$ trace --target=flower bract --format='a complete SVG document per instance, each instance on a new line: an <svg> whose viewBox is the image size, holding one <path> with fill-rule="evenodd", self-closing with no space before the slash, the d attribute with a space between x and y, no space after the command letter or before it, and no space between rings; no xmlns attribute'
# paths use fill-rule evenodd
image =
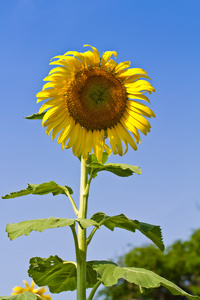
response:
<svg viewBox="0 0 200 300"><path fill-rule="evenodd" d="M61 144L62 149L67 149L72 147L73 154L78 157L82 155L84 159L87 159L89 153L93 151L96 156L98 161L102 162L103 151L105 151L110 155L112 152L121 156L128 151L128 144L137 151L137 144L140 143L140 136L139 131L145 135L149 132L151 127L146 118L155 117L154 112L142 102L149 102L148 97L143 93L147 92L150 93L156 91L146 79L151 79L147 76L147 72L140 68L130 68L130 61L118 63L111 56L117 57L116 51L107 51L100 57L98 50L90 45L91 49L83 53L75 51L69 51L63 55L55 56L50 65L56 65L43 80L47 81L42 90L37 94L38 102L44 101L44 104L40 107L39 113L45 112L42 123L46 130L47 136L52 130L52 135L53 141L58 134L58 143ZM105 142L109 141L110 145Z"/></svg>
<svg viewBox="0 0 200 300"><path fill-rule="evenodd" d="M33 280L30 286L29 285L25 280L23 281L25 284L25 288L24 288L17 286L13 288L14 293L13 291L12 295L17 295L22 294L24 291L28 291L33 293L47 300L51 300L52 298L48 295L44 295L44 293L48 290L44 287L40 288L34 288L35 286L35 284Z"/></svg>

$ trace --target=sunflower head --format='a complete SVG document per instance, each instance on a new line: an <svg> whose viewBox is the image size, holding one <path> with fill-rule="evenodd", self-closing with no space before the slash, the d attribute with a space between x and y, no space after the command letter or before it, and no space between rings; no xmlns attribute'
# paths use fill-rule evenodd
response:
<svg viewBox="0 0 200 300"><path fill-rule="evenodd" d="M18 295L23 293L24 291L28 291L33 293L47 300L51 300L52 298L48 295L44 295L44 293L48 290L44 287L40 288L35 288L37 289L34 288L35 284L33 280L30 286L29 286L27 282L24 279L23 281L25 285L25 288L24 288L17 286L13 288L13 292L14 291L11 295Z"/></svg>
<svg viewBox="0 0 200 300"><path fill-rule="evenodd" d="M72 147L73 154L87 159L88 155L93 151L96 156L98 161L102 163L103 151L106 151L110 155L112 152L121 156L128 151L128 144L137 151L137 145L140 141L139 130L145 135L150 131L151 126L145 117L155 117L154 113L149 107L142 103L142 101L150 102L144 92L152 93L156 91L146 79L150 79L142 68L130 68L130 62L126 61L118 64L110 57L117 57L116 51L107 51L100 57L98 50L90 46L93 49L82 53L74 51L70 51L62 55L56 56L50 64L57 65L43 81L49 81L44 85L42 90L37 94L38 102L46 101L41 107L39 113L46 111L42 123L46 130L48 136L51 130L53 141L58 134L58 143L61 144L62 149L67 149ZM106 137L109 140L110 146L106 144ZM125 147L124 151L122 141Z"/></svg>

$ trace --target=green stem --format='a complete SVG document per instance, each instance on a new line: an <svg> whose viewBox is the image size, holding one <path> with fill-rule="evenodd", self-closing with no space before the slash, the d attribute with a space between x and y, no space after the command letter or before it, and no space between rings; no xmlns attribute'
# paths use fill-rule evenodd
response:
<svg viewBox="0 0 200 300"><path fill-rule="evenodd" d="M101 284L103 282L99 281L98 281L93 288L88 298L86 299L88 300L92 300L95 293L98 288Z"/></svg>
<svg viewBox="0 0 200 300"><path fill-rule="evenodd" d="M76 257L76 261L81 261L80 252L79 254L78 240L75 228L75 223L69 227L71 228L74 240L75 248Z"/></svg>
<svg viewBox="0 0 200 300"><path fill-rule="evenodd" d="M94 235L98 228L99 227L95 227L91 232L86 241L87 245L88 246L92 239ZM104 223L105 217L100 223L99 221L99 226L100 226Z"/></svg>
<svg viewBox="0 0 200 300"><path fill-rule="evenodd" d="M71 195L67 189L65 187L64 193L65 191L65 194L69 199L71 203L73 208L76 215L78 216L78 212L79 212L73 199Z"/></svg>
<svg viewBox="0 0 200 300"><path fill-rule="evenodd" d="M86 243L87 241L87 247L91 241L93 237L93 236L98 228L96 226L91 232L89 236L88 237Z"/></svg>
<svg viewBox="0 0 200 300"><path fill-rule="evenodd" d="M81 258L77 260L77 300L86 300L86 255L87 251L86 236L86 229L82 229L79 224L78 229L78 245L80 257ZM87 207L88 191L86 191L87 181L87 174L86 159L81 158L81 170L80 191L80 202L78 218L84 218L84 220L87 216Z"/></svg>

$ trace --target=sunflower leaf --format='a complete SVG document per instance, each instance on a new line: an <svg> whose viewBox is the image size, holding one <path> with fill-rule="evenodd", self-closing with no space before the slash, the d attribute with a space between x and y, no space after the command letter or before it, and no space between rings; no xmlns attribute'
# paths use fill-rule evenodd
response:
<svg viewBox="0 0 200 300"><path fill-rule="evenodd" d="M34 281L38 286L48 286L51 293L59 293L63 291L71 291L76 290L77 284L76 286L77 269L75 262L68 261L64 261L57 256L50 256L49 258L45 258L35 257L30 259L30 266L28 272L29 275ZM86 287L89 288L93 287L97 281L97 274L95 270L94 271L92 265L89 261L86 266Z"/></svg>
<svg viewBox="0 0 200 300"><path fill-rule="evenodd" d="M66 192L70 192L68 193L73 194L73 192L71 188L67 186L61 186L54 182L55 181L50 181L50 182L39 184L27 184L28 186L27 188L16 192L13 192L2 197L2 199L8 199L23 196L30 194L37 195L44 195L52 192L53 196L60 194L65 194L66 196Z"/></svg>
<svg viewBox="0 0 200 300"><path fill-rule="evenodd" d="M0 300L33 300L42 299L42 298L37 296L37 295L33 293L28 291L24 291L22 294L7 296L0 296Z"/></svg>
<svg viewBox="0 0 200 300"><path fill-rule="evenodd" d="M98 172L103 171L108 171L113 173L121 177L126 177L130 176L134 173L140 175L142 172L139 166L133 166L126 164L122 164L112 163L102 164L97 162L93 162L89 164L88 167L92 169L92 174L94 178Z"/></svg>
<svg viewBox="0 0 200 300"><path fill-rule="evenodd" d="M33 114L29 116L25 117L25 119L34 120L39 120L43 119L43 115L44 116L46 112L44 112L40 114L38 113Z"/></svg>
<svg viewBox="0 0 200 300"><path fill-rule="evenodd" d="M89 176L92 172L93 174L93 178L95 178L97 176L97 172L93 172L95 170L91 167L90 166L91 164L96 163L98 164L97 158L95 154L90 154L88 158L89 163L88 165L89 169L88 170ZM109 156L107 152L103 152L103 156L102 163L104 165L108 159Z"/></svg>
<svg viewBox="0 0 200 300"><path fill-rule="evenodd" d="M200 299L200 297L191 295L187 293L183 290L173 283L149 270L144 269L140 268L128 267L120 267L114 264L103 264L97 261L93 263L93 268L97 271L98 275L98 279L102 280L105 286L111 286L117 284L119 279L123 279L129 282L137 285L143 289L149 289L158 287L163 286L169 290L173 295L178 295L185 296L191 300Z"/></svg>
<svg viewBox="0 0 200 300"><path fill-rule="evenodd" d="M132 220L128 218L123 214L117 215L112 217L108 216L104 213L100 212L98 212L91 217L91 219L96 221L99 225L103 225L107 227L109 229L113 231L116 227L124 229L133 232L137 229L138 230L148 238L156 245L157 245L160 250L164 250L164 243L163 245L161 230L159 226L152 225L147 223L140 222L137 220Z"/></svg>
<svg viewBox="0 0 200 300"><path fill-rule="evenodd" d="M47 219L39 219L24 221L17 223L13 223L7 224L6 229L6 231L10 240L14 240L20 236L24 235L28 236L32 230L42 232L47 229L70 226L74 224L75 220L72 219L58 218L51 217Z"/></svg>
<svg viewBox="0 0 200 300"><path fill-rule="evenodd" d="M60 227L72 226L75 222L76 221L81 227L82 228L86 228L90 226L94 226L99 228L100 226L95 220L89 219L84 219L78 218L74 220L72 219L63 218L59 218L49 217L51 218L43 219L37 219L19 222L20 223L11 223L7 224L6 229L6 231L10 240L14 240L20 236L24 235L28 236L29 235L31 231L35 231L42 232L47 229L59 228Z"/></svg>
<svg viewBox="0 0 200 300"><path fill-rule="evenodd" d="M83 229L84 229L90 226L94 226L99 228L100 226L95 220L89 219L77 218L76 220L82 228Z"/></svg>

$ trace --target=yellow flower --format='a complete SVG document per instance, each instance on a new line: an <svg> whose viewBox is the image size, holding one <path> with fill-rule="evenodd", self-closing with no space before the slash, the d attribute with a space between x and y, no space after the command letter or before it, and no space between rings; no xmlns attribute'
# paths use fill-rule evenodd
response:
<svg viewBox="0 0 200 300"><path fill-rule="evenodd" d="M52 69L44 80L49 82L44 85L42 90L36 95L38 98L37 102L46 101L40 108L39 113L41 113L48 109L43 118L43 126L47 127L46 132L48 136L52 129L52 140L58 134L58 143L61 144L62 149L72 148L73 153L76 157L81 155L86 159L93 149L98 161L102 163L103 149L110 155L112 150L113 154L118 154L121 156L128 151L128 143L134 150L138 150L136 144L140 143L140 136L138 130L145 135L149 132L151 127L145 117L155 117L154 111L139 101L150 101L144 94L146 92L150 93L156 91L149 82L143 79L149 79L147 72L140 68L130 68L130 62L126 61L118 64L111 58L112 54L116 58L118 54L114 51L107 51L100 57L98 50L90 46L93 49L82 53L74 51L70 51L62 55L56 56L50 64L59 66ZM108 136L111 148L104 142ZM125 144L126 148L124 153L122 142Z"/></svg>
<svg viewBox="0 0 200 300"><path fill-rule="evenodd" d="M37 289L34 288L35 284L33 280L30 287L27 282L24 279L23 283L24 282L26 287L24 288L17 286L13 288L14 293L13 291L12 295L16 295L21 294L25 291L28 291L33 293L47 300L51 300L52 298L48 295L44 295L44 293L48 290L44 287L40 288L35 288Z"/></svg>

